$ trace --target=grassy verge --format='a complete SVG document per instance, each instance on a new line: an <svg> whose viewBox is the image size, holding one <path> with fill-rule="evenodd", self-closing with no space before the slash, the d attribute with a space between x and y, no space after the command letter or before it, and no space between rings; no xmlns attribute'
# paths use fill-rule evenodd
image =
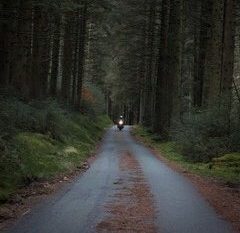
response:
<svg viewBox="0 0 240 233"><path fill-rule="evenodd" d="M57 175L71 171L80 166L89 155L95 147L97 141L101 139L105 127L109 126L111 122L107 116L93 117L84 116L76 113L65 112L65 113L59 111L54 115L54 119L52 119L51 114L47 113L44 119L44 125L43 129L36 130L26 129L15 124L13 128L15 132L7 139L3 139L0 143L2 153L0 155L0 202L4 202L20 187L27 185L33 181L44 179L48 179ZM19 118L15 121L19 123ZM27 117L31 117L30 113ZM34 118L35 122L38 118ZM10 132L9 128L6 132Z"/></svg>
<svg viewBox="0 0 240 233"><path fill-rule="evenodd" d="M135 126L133 132L133 134L139 138L147 145L153 148L168 160L175 162L188 171L202 176L213 177L221 180L228 183L239 184L240 182L240 153L234 153L225 155L218 158L213 159L211 163L195 163L191 161L186 159L181 153L180 147L173 142L160 142L157 140L158 138L146 129L140 126Z"/></svg>

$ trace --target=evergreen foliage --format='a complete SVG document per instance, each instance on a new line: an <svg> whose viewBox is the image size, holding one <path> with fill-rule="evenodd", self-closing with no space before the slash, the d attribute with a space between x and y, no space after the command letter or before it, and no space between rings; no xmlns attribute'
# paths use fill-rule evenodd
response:
<svg viewBox="0 0 240 233"><path fill-rule="evenodd" d="M113 120L122 114L128 124L142 124L155 134L155 140L174 140L179 144L184 155L194 161L209 161L222 155L240 150L240 120L239 116L240 104L240 19L239 15L240 7L239 1L231 0L123 0L62 0L1 0L0 6L0 150L7 153L12 140L27 141L30 132L34 134L32 145L45 137L63 144L71 135L61 127L69 126L77 135L77 128L71 117L74 111L80 113L80 118L89 121L83 115L93 119L106 112ZM16 135L23 134L17 140ZM80 119L81 124L85 125L84 121Z"/></svg>

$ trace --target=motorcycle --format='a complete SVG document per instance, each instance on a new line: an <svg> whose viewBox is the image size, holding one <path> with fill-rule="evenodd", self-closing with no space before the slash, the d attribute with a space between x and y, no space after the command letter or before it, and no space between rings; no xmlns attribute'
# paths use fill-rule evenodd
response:
<svg viewBox="0 0 240 233"><path fill-rule="evenodd" d="M117 125L117 126L120 131L124 128L124 124L123 120L120 120Z"/></svg>

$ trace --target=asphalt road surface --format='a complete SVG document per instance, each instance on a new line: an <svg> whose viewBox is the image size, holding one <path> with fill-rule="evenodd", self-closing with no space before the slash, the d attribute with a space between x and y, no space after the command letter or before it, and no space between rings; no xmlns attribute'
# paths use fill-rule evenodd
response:
<svg viewBox="0 0 240 233"><path fill-rule="evenodd" d="M123 153L127 151L132 154L138 162L151 191L155 210L155 216L154 221L156 226L157 232L164 233L228 233L232 232L229 224L216 214L214 210L200 195L193 186L186 178L169 168L159 160L145 147L132 138L127 127L121 132L114 127L107 132L96 160L91 164L90 169L69 185L57 194L42 203L16 223L7 233L92 233L97 232L96 228L97 224L107 217L105 206L110 200L116 191L114 183L120 175L121 171L119 167L119 162Z"/></svg>

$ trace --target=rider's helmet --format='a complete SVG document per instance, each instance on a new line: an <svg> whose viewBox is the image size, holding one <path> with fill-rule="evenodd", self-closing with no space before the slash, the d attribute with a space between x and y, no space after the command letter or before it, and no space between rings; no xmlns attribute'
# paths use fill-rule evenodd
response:
<svg viewBox="0 0 240 233"><path fill-rule="evenodd" d="M123 119L123 116L121 114L120 119Z"/></svg>

